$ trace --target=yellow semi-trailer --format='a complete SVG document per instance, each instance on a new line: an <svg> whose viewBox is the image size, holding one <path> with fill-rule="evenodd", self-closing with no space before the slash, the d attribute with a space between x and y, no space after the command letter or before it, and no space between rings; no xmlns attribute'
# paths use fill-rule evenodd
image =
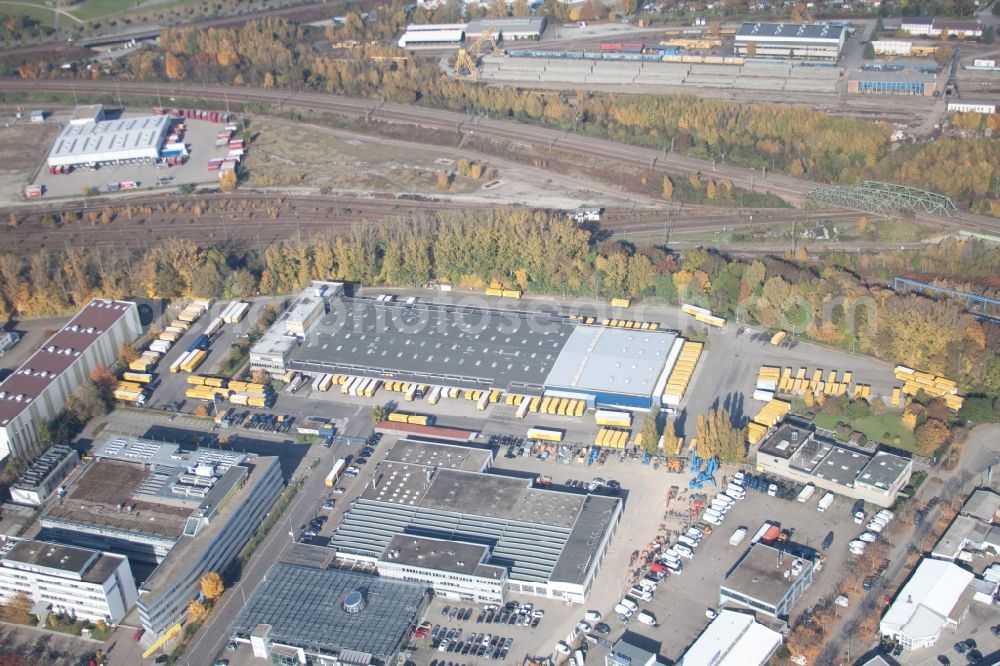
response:
<svg viewBox="0 0 1000 666"><path fill-rule="evenodd" d="M130 391L115 389L113 392L113 396L116 400L135 403L141 405L145 403L146 395L141 391Z"/></svg>
<svg viewBox="0 0 1000 666"><path fill-rule="evenodd" d="M770 342L771 345L779 345L785 339L787 335L785 331L778 331L771 337Z"/></svg>
<svg viewBox="0 0 1000 666"><path fill-rule="evenodd" d="M626 298L615 298L611 300L611 305L614 307L628 308L631 304L631 300Z"/></svg>
<svg viewBox="0 0 1000 666"><path fill-rule="evenodd" d="M422 425L430 425L433 421L433 417L428 415L422 414L411 414L407 416L407 423L411 424Z"/></svg>
<svg viewBox="0 0 1000 666"><path fill-rule="evenodd" d="M526 415L531 404L529 400L523 400L517 408L515 415L516 418L521 419L525 418Z"/></svg>
<svg viewBox="0 0 1000 666"><path fill-rule="evenodd" d="M205 385L205 377L198 375L190 375L186 377L186 382L191 385Z"/></svg>
<svg viewBox="0 0 1000 666"><path fill-rule="evenodd" d="M122 378L127 381L145 384L152 382L153 375L149 373L143 373L127 371L123 373Z"/></svg>
<svg viewBox="0 0 1000 666"><path fill-rule="evenodd" d="M689 304L682 304L682 312L694 316L702 315L707 316L711 316L711 311L705 308Z"/></svg>
<svg viewBox="0 0 1000 666"><path fill-rule="evenodd" d="M388 415L387 420L393 422L406 423L409 415L403 412L393 412Z"/></svg>
<svg viewBox="0 0 1000 666"><path fill-rule="evenodd" d="M179 332L165 331L158 334L158 339L164 341L172 343L176 343L180 339L181 335Z"/></svg>
<svg viewBox="0 0 1000 666"><path fill-rule="evenodd" d="M548 428L532 427L527 432L527 438L530 439L545 441L561 442L564 437L564 431Z"/></svg>
<svg viewBox="0 0 1000 666"><path fill-rule="evenodd" d="M332 384L333 378L333 374L324 374L319 384L318 388L320 392L327 392L330 388Z"/></svg>
<svg viewBox="0 0 1000 666"><path fill-rule="evenodd" d="M440 398L442 387L436 386L432 388L428 397L428 403L432 405L436 405Z"/></svg>
<svg viewBox="0 0 1000 666"><path fill-rule="evenodd" d="M483 392L481 396L477 402L477 410L482 411L486 410L489 402L489 392Z"/></svg>
<svg viewBox="0 0 1000 666"><path fill-rule="evenodd" d="M207 356L207 352L203 350L195 350L185 363L182 366L182 370L186 372L194 372L201 364Z"/></svg>
<svg viewBox="0 0 1000 666"><path fill-rule="evenodd" d="M595 411L595 424L605 426L613 426L629 428L632 426L632 415L628 412L599 409Z"/></svg>

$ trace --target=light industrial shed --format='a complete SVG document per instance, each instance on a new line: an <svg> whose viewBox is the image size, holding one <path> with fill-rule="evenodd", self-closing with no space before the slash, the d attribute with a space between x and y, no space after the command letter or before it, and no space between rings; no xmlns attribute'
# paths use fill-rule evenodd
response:
<svg viewBox="0 0 1000 666"><path fill-rule="evenodd" d="M670 351L677 336L669 331L647 331L590 326L578 326L568 338L545 382L545 395L586 400L590 408L598 405L649 410L655 397L662 393L673 363L668 363Z"/></svg>
<svg viewBox="0 0 1000 666"><path fill-rule="evenodd" d="M47 159L48 166L75 166L111 163L133 160L155 161L158 157L171 123L167 116L145 116L141 117L66 125L54 142Z"/></svg>
<svg viewBox="0 0 1000 666"><path fill-rule="evenodd" d="M764 56L790 58L837 60L843 48L846 32L842 25L822 23L818 24L793 24L744 22L737 31L734 42L734 53L739 56Z"/></svg>

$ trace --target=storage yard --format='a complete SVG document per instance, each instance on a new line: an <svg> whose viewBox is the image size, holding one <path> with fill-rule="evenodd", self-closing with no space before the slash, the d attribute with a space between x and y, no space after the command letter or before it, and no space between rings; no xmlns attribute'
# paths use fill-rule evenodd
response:
<svg viewBox="0 0 1000 666"><path fill-rule="evenodd" d="M652 87L708 87L724 89L734 88L750 91L787 91L822 94L837 94L842 72L837 67L783 63L739 62L743 59L733 59L734 64L710 64L661 62L632 62L574 59L488 56L483 59L481 74L483 80L501 82L554 82L572 84L593 84Z"/></svg>

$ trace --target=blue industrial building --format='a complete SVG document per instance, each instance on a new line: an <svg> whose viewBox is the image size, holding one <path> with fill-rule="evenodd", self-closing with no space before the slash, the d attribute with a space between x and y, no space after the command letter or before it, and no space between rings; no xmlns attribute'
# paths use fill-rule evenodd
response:
<svg viewBox="0 0 1000 666"><path fill-rule="evenodd" d="M588 407L614 407L632 410L649 410L662 393L673 364L667 362L678 336L670 331L625 329L594 326L578 326L568 337L545 382L544 395L586 400Z"/></svg>

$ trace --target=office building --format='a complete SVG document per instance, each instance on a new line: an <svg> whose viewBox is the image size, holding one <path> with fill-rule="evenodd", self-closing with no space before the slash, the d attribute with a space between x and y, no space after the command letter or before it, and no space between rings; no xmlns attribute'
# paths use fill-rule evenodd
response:
<svg viewBox="0 0 1000 666"><path fill-rule="evenodd" d="M0 560L0 601L6 603L16 596L23 594L37 605L41 604L47 612L72 615L79 619L94 622L101 621L116 625L136 603L138 595L127 558L114 554L32 540L23 540L6 546Z"/></svg>
<svg viewBox="0 0 1000 666"><path fill-rule="evenodd" d="M43 538L61 543L104 550L128 556L134 566L153 571L139 589L139 618L146 630L157 636L163 633L185 617L189 601L198 593L200 577L208 571L224 572L244 546L284 487L278 458L250 456L232 451L202 448L182 450L176 444L109 434L94 444L95 461L68 488L62 501L47 508L40 518Z"/></svg>
<svg viewBox="0 0 1000 666"><path fill-rule="evenodd" d="M50 448L30 465L28 469L10 488L11 500L15 503L38 507L57 489L63 480L79 463L79 455L74 449L64 445L55 445Z"/></svg>
<svg viewBox="0 0 1000 666"><path fill-rule="evenodd" d="M56 416L80 384L88 380L93 369L100 365L111 366L117 358L120 344L133 342L142 332L137 305L131 302L94 299L46 342L0 384L0 462L10 454L23 459L30 459L40 453L37 432L38 423Z"/></svg>
<svg viewBox="0 0 1000 666"><path fill-rule="evenodd" d="M852 72L848 79L848 93L890 95L933 96L937 83L937 78L935 74L911 70L893 70L889 71L867 70L862 69Z"/></svg>
<svg viewBox="0 0 1000 666"><path fill-rule="evenodd" d="M792 607L812 582L814 573L814 563L808 559L795 557L786 552L757 541L744 555L727 575L720 586L719 599L720 606L729 603L787 621Z"/></svg>
<svg viewBox="0 0 1000 666"><path fill-rule="evenodd" d="M756 471L769 473L803 484L811 483L820 488L885 507L894 505L899 492L909 481L912 471L912 460L884 450L866 451L838 442L827 431L818 431L813 424L799 417L790 416L769 431L759 445L756 456Z"/></svg>

